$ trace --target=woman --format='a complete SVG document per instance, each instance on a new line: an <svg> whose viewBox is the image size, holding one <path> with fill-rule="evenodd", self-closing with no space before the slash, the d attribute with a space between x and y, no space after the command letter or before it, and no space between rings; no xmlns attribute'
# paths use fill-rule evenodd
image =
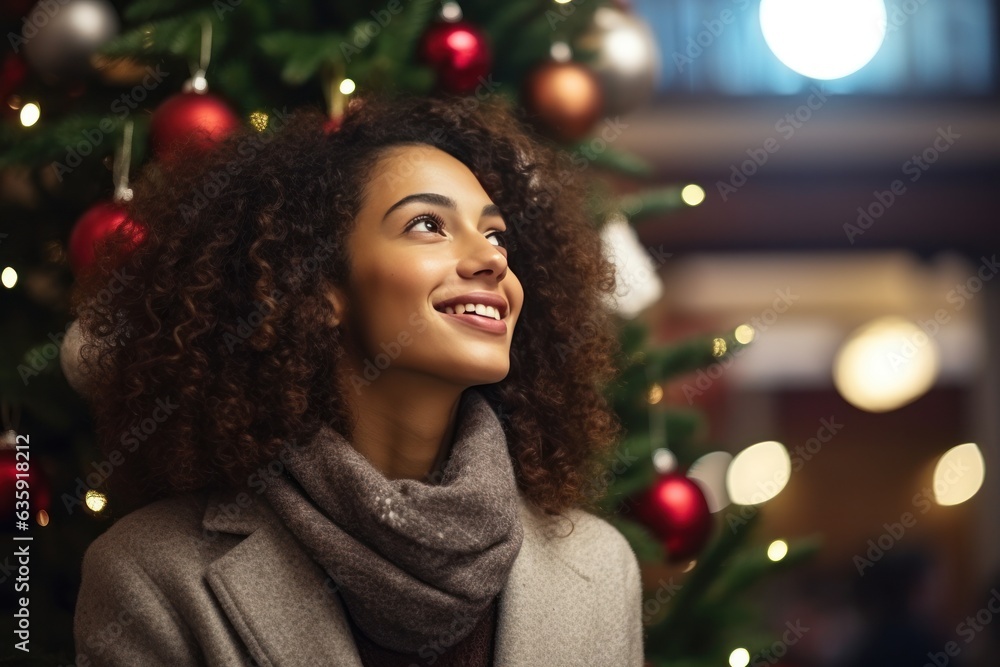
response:
<svg viewBox="0 0 1000 667"><path fill-rule="evenodd" d="M601 392L614 375L615 334L602 300L614 289L613 269L582 209L583 192L564 156L535 140L509 107L498 99L356 98L334 132L313 112L292 113L277 130L229 137L207 160L181 151L143 179L129 210L146 232L133 250L123 227L102 250L97 270L81 279L73 307L90 342L81 354L87 377L101 378L88 393L102 447L121 462L109 479L110 497L128 510L86 551L73 631L82 665L617 665L642 665L641 592L637 559L622 535L595 514L604 457L614 449L620 429ZM103 288L116 270L125 288L110 295Z"/></svg>

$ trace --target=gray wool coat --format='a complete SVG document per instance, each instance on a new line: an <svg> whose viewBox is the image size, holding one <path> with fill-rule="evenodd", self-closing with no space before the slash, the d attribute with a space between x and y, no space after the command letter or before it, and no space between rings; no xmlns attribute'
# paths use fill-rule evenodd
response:
<svg viewBox="0 0 1000 667"><path fill-rule="evenodd" d="M122 517L88 547L82 562L82 582L75 610L74 635L78 667L234 666L238 665L362 667L334 582L308 555L265 503L246 494L196 492L158 501ZM576 526L568 537L569 522L552 525L521 496L520 502L524 539L499 599L494 664L500 667L642 667L643 659L642 593L637 559L629 544L615 528L598 516L575 509L568 513ZM423 648L411 667L431 666L450 641L447 635Z"/></svg>

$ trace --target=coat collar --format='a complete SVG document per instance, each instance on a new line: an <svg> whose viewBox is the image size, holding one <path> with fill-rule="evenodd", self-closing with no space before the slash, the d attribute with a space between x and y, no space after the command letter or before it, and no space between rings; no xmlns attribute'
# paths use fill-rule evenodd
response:
<svg viewBox="0 0 1000 667"><path fill-rule="evenodd" d="M261 666L332 664L338 667L363 667L333 581L322 568L311 559L262 498L253 498L248 493L216 492L209 496L202 526L207 530L248 536L208 566L206 578L240 637ZM598 605L587 603L594 590L598 564L585 557L586 552L553 537L568 533L569 522L553 523L519 494L520 515L524 529L524 539L499 599L494 664L509 667L525 667L538 664L539 656L546 656L547 664L557 667L586 663L586 628L600 628ZM423 658L431 665L435 649L429 646ZM584 515L575 509L569 515L579 521Z"/></svg>

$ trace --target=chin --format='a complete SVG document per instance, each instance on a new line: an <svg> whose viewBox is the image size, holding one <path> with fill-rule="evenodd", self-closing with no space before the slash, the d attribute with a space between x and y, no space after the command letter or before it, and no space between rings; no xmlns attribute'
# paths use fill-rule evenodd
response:
<svg viewBox="0 0 1000 667"><path fill-rule="evenodd" d="M490 369L483 368L477 369L461 378L455 378L456 382L468 386L473 386L493 384L503 380L509 375L509 363L501 367Z"/></svg>

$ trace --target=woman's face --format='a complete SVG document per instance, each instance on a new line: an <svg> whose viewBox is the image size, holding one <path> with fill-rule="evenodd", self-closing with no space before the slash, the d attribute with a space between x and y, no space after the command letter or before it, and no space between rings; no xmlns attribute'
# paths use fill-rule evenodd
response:
<svg viewBox="0 0 1000 667"><path fill-rule="evenodd" d="M423 144L393 147L376 166L348 245L352 258L350 287L335 289L331 296L338 313L348 354L366 382L375 382L381 374L402 372L423 374L464 386L494 383L507 377L513 331L523 304L523 287L509 268L503 233L508 227L473 173L460 161L444 151ZM496 306L500 318L468 312L447 314L447 303L457 312L474 303L481 312L484 306Z"/></svg>

